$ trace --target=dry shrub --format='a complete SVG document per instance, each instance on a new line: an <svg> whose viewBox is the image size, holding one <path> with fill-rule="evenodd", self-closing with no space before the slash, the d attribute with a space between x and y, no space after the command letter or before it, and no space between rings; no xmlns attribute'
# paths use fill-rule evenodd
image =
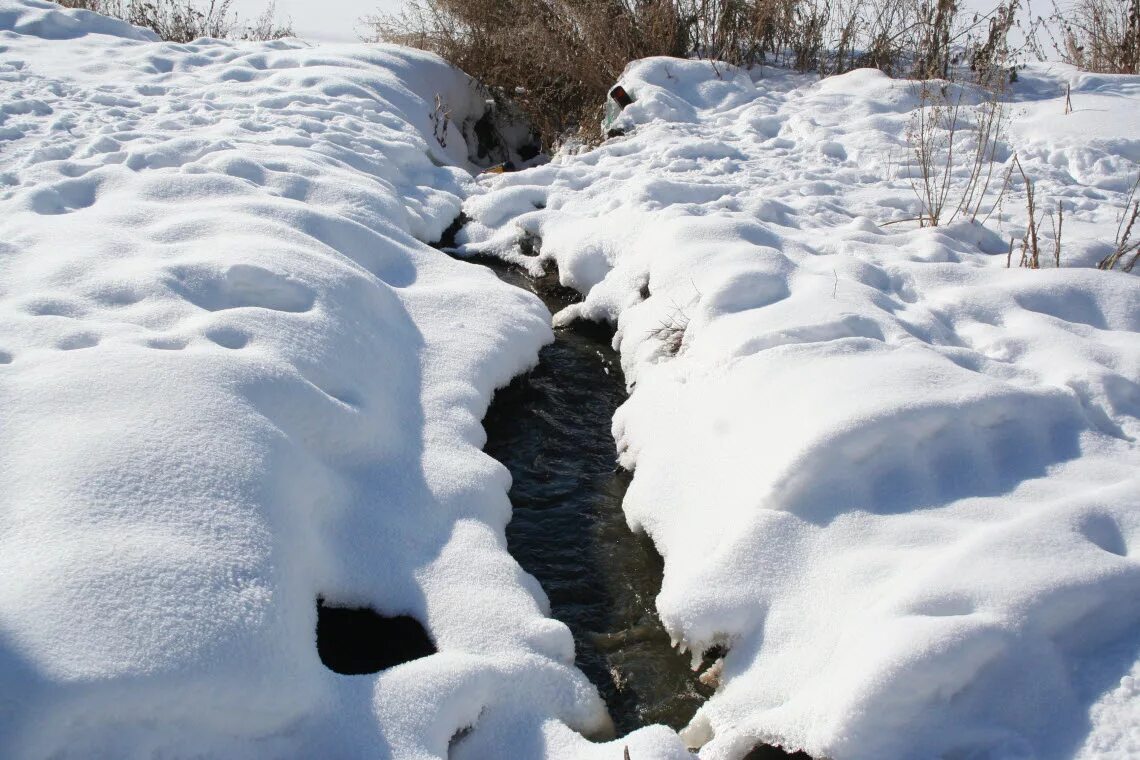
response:
<svg viewBox="0 0 1140 760"><path fill-rule="evenodd" d="M964 18L958 11L957 0L410 0L401 14L366 17L367 39L405 44L433 51L485 84L499 101L513 100L539 131L547 147L577 129L579 139L594 140L605 95L629 61L652 55L697 56L745 66L768 61L825 74L842 73L861 66L876 67L892 75L945 78L968 62L977 73L1005 65L1009 52L1005 41L1019 0L1005 0L991 13Z"/></svg>
<svg viewBox="0 0 1140 760"><path fill-rule="evenodd" d="M364 19L370 30L369 39L400 43L433 51L484 84L497 99L514 101L541 134L547 146L569 132L588 124L588 131L596 131L605 95L630 60L652 55L685 55L690 45L678 6L667 0L648 0L631 5L619 0L410 0L401 14Z"/></svg>
<svg viewBox="0 0 1140 760"><path fill-rule="evenodd" d="M919 202L919 221L921 226L939 226L961 219L986 221L1001 201L1009 185L1011 170L1001 171L998 167L997 154L1008 124L1009 113L1004 101L1004 89L997 87L981 90L985 95L981 103L972 107L964 103L964 90L952 97L947 83L925 81L917 84L919 103L905 132L911 163L911 186Z"/></svg>
<svg viewBox="0 0 1140 760"><path fill-rule="evenodd" d="M967 45L970 69L979 83L992 88L1004 87L1004 81L1014 69L1012 65L1018 52L1011 49L1009 42L1009 34L1016 22L1016 15L1020 4L1019 0L1008 0L997 5L991 14L984 18L976 16L973 30L977 30L980 22L984 22L985 34L975 39L971 30Z"/></svg>
<svg viewBox="0 0 1140 760"><path fill-rule="evenodd" d="M1063 13L1056 6L1053 19L1062 30L1061 39L1053 43L1064 61L1085 70L1103 73L1140 74L1140 0L1076 0L1075 4Z"/></svg>
<svg viewBox="0 0 1140 760"><path fill-rule="evenodd" d="M748 64L763 59L765 54L775 49L781 44L783 32L794 20L799 4L798 0L677 0L676 5L682 23L681 38L694 54L704 57L715 58L736 64Z"/></svg>
<svg viewBox="0 0 1140 760"><path fill-rule="evenodd" d="M189 0L58 0L64 7L85 9L124 20L135 25L150 29L163 40L184 43L203 37L263 41L293 36L292 24L276 22L275 2L270 2L263 13L250 23L244 22L231 10L232 0L211 0L200 3Z"/></svg>

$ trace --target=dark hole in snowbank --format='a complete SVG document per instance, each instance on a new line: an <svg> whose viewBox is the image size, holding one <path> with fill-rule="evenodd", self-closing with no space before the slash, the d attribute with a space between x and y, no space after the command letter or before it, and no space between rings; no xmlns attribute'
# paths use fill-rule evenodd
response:
<svg viewBox="0 0 1140 760"><path fill-rule="evenodd" d="M791 758L794 760L812 760L811 756L801 751L790 753L778 747L767 745L762 745L753 749L749 754L745 756L744 760L781 760L784 758Z"/></svg>
<svg viewBox="0 0 1140 760"><path fill-rule="evenodd" d="M496 104L486 110L472 126L470 133L464 136L470 141L474 136L476 162L483 165L507 161L511 158L512 148L520 160L527 161L538 155L542 149L537 134L532 130L528 130L527 138L522 144L511 145L499 128L501 124L524 118L516 111L512 116L510 107L506 108L507 113L503 113L503 104Z"/></svg>
<svg viewBox="0 0 1140 760"><path fill-rule="evenodd" d="M456 237L458 232L471 220L465 213L461 212L443 232L439 240L434 243L431 243L432 247L443 250L452 249L456 247Z"/></svg>
<svg viewBox="0 0 1140 760"><path fill-rule="evenodd" d="M447 753L448 758L453 757L453 751L473 732L473 726L465 726L456 731L449 739Z"/></svg>
<svg viewBox="0 0 1140 760"><path fill-rule="evenodd" d="M328 606L322 598L317 599L317 648L322 663L332 671L347 675L369 674L436 653L436 647L421 623L410 616L386 617L371 609Z"/></svg>

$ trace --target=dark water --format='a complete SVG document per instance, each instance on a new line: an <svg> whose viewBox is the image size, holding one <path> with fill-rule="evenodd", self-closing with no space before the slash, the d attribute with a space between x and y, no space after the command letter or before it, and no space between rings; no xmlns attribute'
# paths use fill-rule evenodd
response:
<svg viewBox="0 0 1140 760"><path fill-rule="evenodd" d="M550 599L553 616L568 625L575 639L578 666L600 690L620 734L654 722L681 729L711 692L690 669L690 657L676 654L654 611L654 600L661 585L662 561L648 538L631 533L620 507L631 476L616 466L616 448L610 432L613 413L627 396L618 358L610 346L610 331L592 324L556 331L556 341L542 350L539 367L497 393L484 422L489 437L485 451L508 467L515 479L510 494L514 513L507 530L509 552L540 582ZM567 291L493 265L502 278L541 295L553 312L570 302Z"/></svg>

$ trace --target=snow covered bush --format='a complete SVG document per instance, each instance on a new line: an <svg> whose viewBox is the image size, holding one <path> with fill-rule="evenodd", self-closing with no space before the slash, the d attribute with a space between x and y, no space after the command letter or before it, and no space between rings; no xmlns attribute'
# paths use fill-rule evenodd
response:
<svg viewBox="0 0 1140 760"><path fill-rule="evenodd" d="M605 94L630 60L650 55L684 55L689 48L679 9L671 0L654 0L644 3L625 3L620 0L512 0L488 3L481 0L410 0L398 14L368 18L372 39L410 45L435 52L487 86L500 101L516 103L540 132L547 147L569 132L595 136Z"/></svg>

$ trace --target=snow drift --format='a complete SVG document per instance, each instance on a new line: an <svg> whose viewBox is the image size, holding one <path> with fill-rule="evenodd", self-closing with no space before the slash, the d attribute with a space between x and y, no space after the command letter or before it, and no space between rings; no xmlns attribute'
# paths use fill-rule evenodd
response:
<svg viewBox="0 0 1140 760"><path fill-rule="evenodd" d="M537 272L551 263L586 299L555 316L556 323L582 318L612 321L632 395L613 421L622 464L636 471L624 505L631 526L648 532L666 560L659 614L679 644L697 653L719 643L729 646L719 690L682 734L708 760L741 758L761 740L835 759L1132 757L1140 753L1136 662L1140 644L1140 278L1087 268L1105 253L1140 165L1137 78L1084 74L1063 66L1029 68L1015 86L1010 138L995 155L1008 163L1015 152L1037 184L1039 203L1067 203L1062 269L1006 269L1007 239L1025 225L1024 198L1017 189L990 223L915 229L915 198L907 177L905 131L918 101L914 85L865 69L819 82L765 68L748 73L710 62L651 59L630 65L620 82L635 99L614 125L627 133L594 151L488 181L464 206L473 221L459 237L462 252L492 254ZM1063 115L1066 82L1078 112Z"/></svg>
<svg viewBox="0 0 1140 760"><path fill-rule="evenodd" d="M493 390L531 365L550 334L548 313L536 298L431 248L473 187L460 128L486 107L464 76L428 54L384 46L311 47L299 42L166 44L125 23L35 0L0 0L0 744L4 757L446 757L452 735L478 721L480 729L454 751L522 757L596 752L620 758L619 745L589 745L578 732L605 732L608 721L594 688L573 667L573 641L564 625L545 617L545 596L506 553L503 528L510 515L507 471L481 452L481 419ZM440 652L370 676L341 677L321 665L315 641L316 599L421 620ZM629 740L642 758L684 751L674 735L659 727Z"/></svg>

